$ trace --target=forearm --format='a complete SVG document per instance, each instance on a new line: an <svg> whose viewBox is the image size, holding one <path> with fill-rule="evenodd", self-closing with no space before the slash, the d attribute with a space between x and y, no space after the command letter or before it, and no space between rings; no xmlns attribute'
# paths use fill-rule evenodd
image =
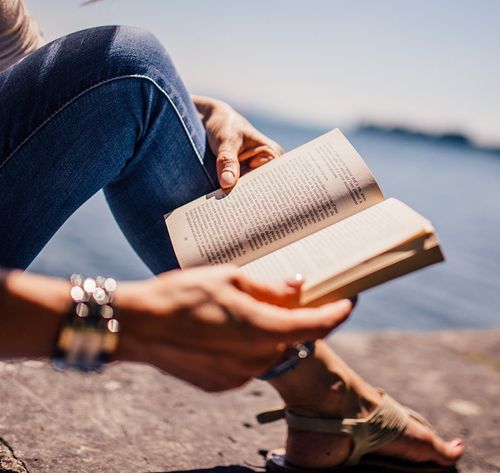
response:
<svg viewBox="0 0 500 473"><path fill-rule="evenodd" d="M2 274L0 269L0 358L47 358L52 356L57 336L62 323L73 302L70 295L71 284L66 280L14 270ZM119 347L114 360L146 361L144 350L134 336L134 326L142 320L140 315L144 310L144 292L141 292L142 283L125 282L120 284L115 294L115 305L120 307L120 319L123 320Z"/></svg>
<svg viewBox="0 0 500 473"><path fill-rule="evenodd" d="M42 276L15 270L8 272L0 289L0 358L35 357L49 357L52 352L59 327L64 316L71 304L69 283L61 279Z"/></svg>

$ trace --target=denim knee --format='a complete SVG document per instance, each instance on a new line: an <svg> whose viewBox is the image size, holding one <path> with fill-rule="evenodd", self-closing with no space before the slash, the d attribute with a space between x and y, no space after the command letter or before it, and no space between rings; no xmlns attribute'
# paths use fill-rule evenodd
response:
<svg viewBox="0 0 500 473"><path fill-rule="evenodd" d="M126 26L102 26L76 32L55 40L29 55L18 64L0 74L0 123L12 123L16 126L0 127L0 166L41 127L72 102L97 87L119 79L134 77L145 79L174 104L181 117L196 116L189 97L165 49L156 37L144 29ZM187 123L186 127L200 149L205 145L201 125Z"/></svg>
<svg viewBox="0 0 500 473"><path fill-rule="evenodd" d="M109 45L102 45L102 47L108 47L107 66L121 74L145 76L156 81L160 75L166 75L175 74L175 69L171 60L164 47L154 35L145 29L127 26L117 26L115 30L115 34Z"/></svg>
<svg viewBox="0 0 500 473"><path fill-rule="evenodd" d="M77 32L55 41L52 46L57 52L57 59L73 66L64 68L68 79L79 75L79 83L83 77L87 77L87 82L99 82L119 77L134 76L144 76L156 81L162 76L175 74L175 70L172 62L164 47L156 37L147 30L137 27L112 25L114 26L95 27ZM72 54L59 54L63 48L68 52L72 49Z"/></svg>
<svg viewBox="0 0 500 473"><path fill-rule="evenodd" d="M93 28L83 32L90 36L89 48L94 60L90 59L89 63L95 70L89 71L93 78L94 83L104 82L114 79L128 77L134 77L147 79L152 82L169 96L172 101L176 103L177 108L182 109L182 116L187 113L185 109L188 105L189 97L170 57L161 42L150 32L142 28L126 26L109 26Z"/></svg>

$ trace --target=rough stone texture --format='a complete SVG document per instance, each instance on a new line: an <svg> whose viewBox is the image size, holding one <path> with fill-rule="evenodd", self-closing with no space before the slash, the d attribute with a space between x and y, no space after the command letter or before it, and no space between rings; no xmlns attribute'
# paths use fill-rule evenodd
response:
<svg viewBox="0 0 500 473"><path fill-rule="evenodd" d="M253 415L261 409L279 404L278 396L264 383L256 381L235 392L216 395L203 393L150 367L131 364L114 365L104 373L85 376L69 372L60 374L38 360L12 363L0 362L0 455L0 471L29 472L45 473L112 472L178 472L249 473L261 470L264 463L259 451L282 445L284 434L284 423L258 427ZM340 333L330 339L331 344L356 369L373 383L384 387L395 397L415 408L430 419L444 436L463 436L467 445L467 454L459 466L461 473L500 472L500 331L471 332L465 331L429 334L373 333L366 334Z"/></svg>
<svg viewBox="0 0 500 473"><path fill-rule="evenodd" d="M16 458L13 452L9 446L0 438L0 473L26 473L27 471L25 467L21 461Z"/></svg>

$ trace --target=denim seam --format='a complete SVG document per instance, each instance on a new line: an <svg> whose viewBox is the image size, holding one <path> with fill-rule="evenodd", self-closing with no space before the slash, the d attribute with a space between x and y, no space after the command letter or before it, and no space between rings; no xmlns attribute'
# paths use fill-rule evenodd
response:
<svg viewBox="0 0 500 473"><path fill-rule="evenodd" d="M87 93L96 88L107 83L117 80L135 78L140 79L144 79L151 82L167 99L170 104L173 108L178 118L182 125L192 147L210 183L215 187L214 183L209 173L205 167L200 151L198 150L183 118L174 102L168 93L154 80L146 75L136 74L119 76L104 80L93 85L82 91L73 97L47 118L21 142L14 149L4 160L0 165L0 169L11 159L13 155L53 118L69 105L76 100Z"/></svg>

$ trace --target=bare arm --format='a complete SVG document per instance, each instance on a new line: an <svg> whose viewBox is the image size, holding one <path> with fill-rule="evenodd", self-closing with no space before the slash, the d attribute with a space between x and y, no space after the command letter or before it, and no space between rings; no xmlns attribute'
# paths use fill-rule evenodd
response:
<svg viewBox="0 0 500 473"><path fill-rule="evenodd" d="M58 328L64 315L70 306L69 283L61 279L50 278L20 271L14 270L5 273L4 282L0 288L0 358L13 357L49 357L53 348Z"/></svg>
<svg viewBox="0 0 500 473"><path fill-rule="evenodd" d="M284 349L292 343L324 337L347 317L352 308L351 302L346 300L316 308L288 309L280 306L294 306L298 300L300 287L288 286L278 289L262 286L246 278L235 266L220 266L168 272L150 280L120 283L115 294L115 302L120 312L121 328L117 359L146 362L207 390L218 391L235 387L262 373L279 359ZM70 284L64 280L11 270L7 275L0 297L0 358L29 357L50 357L61 321L70 306Z"/></svg>

